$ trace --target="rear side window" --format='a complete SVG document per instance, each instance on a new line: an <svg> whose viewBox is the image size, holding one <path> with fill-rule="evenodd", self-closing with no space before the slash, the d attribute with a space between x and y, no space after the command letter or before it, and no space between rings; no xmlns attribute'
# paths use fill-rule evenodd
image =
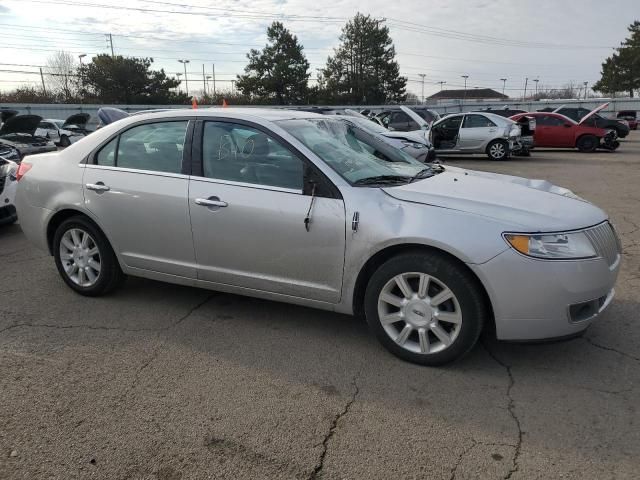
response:
<svg viewBox="0 0 640 480"><path fill-rule="evenodd" d="M124 132L102 148L96 158L98 165L114 166L124 168L171 173L181 173L184 147L188 121L175 121L173 122L162 122L140 125ZM119 138L118 148L116 153L116 144Z"/></svg>
<svg viewBox="0 0 640 480"><path fill-rule="evenodd" d="M495 123L486 117L482 115L466 115L463 124L463 128L477 128L496 127Z"/></svg>
<svg viewBox="0 0 640 480"><path fill-rule="evenodd" d="M109 166L115 166L116 147L117 145L118 137L117 136L101 149L96 157L96 162L98 165Z"/></svg>

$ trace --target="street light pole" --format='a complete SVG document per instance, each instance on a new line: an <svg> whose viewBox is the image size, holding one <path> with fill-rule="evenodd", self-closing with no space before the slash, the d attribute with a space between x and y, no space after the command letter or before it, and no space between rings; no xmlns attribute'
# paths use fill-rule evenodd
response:
<svg viewBox="0 0 640 480"><path fill-rule="evenodd" d="M443 89L443 84L445 84L448 82L444 81L439 81L438 83L439 83L441 88L440 89L441 92Z"/></svg>
<svg viewBox="0 0 640 480"><path fill-rule="evenodd" d="M528 83L528 77L526 77L525 80L524 90L523 99L522 98L523 102L526 98L526 95Z"/></svg>
<svg viewBox="0 0 640 480"><path fill-rule="evenodd" d="M503 82L503 87L502 92L503 96L505 94L505 90L507 78L503 78L499 79Z"/></svg>
<svg viewBox="0 0 640 480"><path fill-rule="evenodd" d="M535 83L535 93L536 99L537 101L538 89L538 85L539 79L537 78L533 80Z"/></svg>
<svg viewBox="0 0 640 480"><path fill-rule="evenodd" d="M186 92L187 96L189 95L188 86L187 66L187 65L190 61L191 60L183 59L179 59L178 62L182 63L184 67L185 85Z"/></svg>
<svg viewBox="0 0 640 480"><path fill-rule="evenodd" d="M80 67L80 76L81 86L82 92L84 89L84 77L82 74L82 66L83 66L82 62L82 58L83 58L87 55L83 53L78 55ZM80 100L82 103L82 93L80 96Z"/></svg>
<svg viewBox="0 0 640 480"><path fill-rule="evenodd" d="M466 100L467 82L468 77L469 79L469 75L462 75L461 78L464 78L464 91L462 104L461 109L462 112L462 105L463 107Z"/></svg>
<svg viewBox="0 0 640 480"><path fill-rule="evenodd" d="M427 75L423 74L417 74L421 77L422 81L422 86L421 99L421 103L424 104L424 94L425 76Z"/></svg>
<svg viewBox="0 0 640 480"><path fill-rule="evenodd" d="M586 81L583 82L584 86L584 98L586 101L587 97L587 88L588 82Z"/></svg>
<svg viewBox="0 0 640 480"><path fill-rule="evenodd" d="M184 74L180 73L176 73L176 76L179 82L180 85L181 82L180 77ZM177 88L178 92L180 91L180 87L178 84Z"/></svg>

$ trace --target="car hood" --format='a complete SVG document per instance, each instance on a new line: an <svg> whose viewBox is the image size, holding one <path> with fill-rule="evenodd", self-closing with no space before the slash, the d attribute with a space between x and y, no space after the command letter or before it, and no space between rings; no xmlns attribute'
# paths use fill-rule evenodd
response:
<svg viewBox="0 0 640 480"><path fill-rule="evenodd" d="M84 128L88 122L90 118L90 114L86 113L79 113L71 115L67 118L62 126L64 128L70 126L76 126L80 128Z"/></svg>
<svg viewBox="0 0 640 480"><path fill-rule="evenodd" d="M468 170L452 167L446 167L445 171L432 177L405 185L383 188L388 195L401 200L457 210L496 219L522 231L530 232L571 230L591 226L606 220L607 216L603 211L574 194L570 190L556 186L545 180L532 180L520 177Z"/></svg>
<svg viewBox="0 0 640 480"><path fill-rule="evenodd" d="M585 121L593 116L605 108L610 104L608 103L604 103L593 110L584 116L577 124L581 124L585 122Z"/></svg>
<svg viewBox="0 0 640 480"><path fill-rule="evenodd" d="M400 109L412 119L419 125L421 129L427 129L429 128L429 124L419 115L415 112L409 108L405 106L400 106Z"/></svg>
<svg viewBox="0 0 640 480"><path fill-rule="evenodd" d="M34 135L42 118L42 117L35 115L16 115L10 117L5 121L0 129L0 135L5 135L19 133Z"/></svg>

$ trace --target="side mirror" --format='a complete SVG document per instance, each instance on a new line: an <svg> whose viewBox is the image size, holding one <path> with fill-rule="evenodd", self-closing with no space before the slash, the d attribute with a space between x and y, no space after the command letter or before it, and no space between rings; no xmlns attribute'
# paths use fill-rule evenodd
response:
<svg viewBox="0 0 640 480"><path fill-rule="evenodd" d="M394 131L397 130L393 127L389 125L387 125L387 129L390 131Z"/></svg>

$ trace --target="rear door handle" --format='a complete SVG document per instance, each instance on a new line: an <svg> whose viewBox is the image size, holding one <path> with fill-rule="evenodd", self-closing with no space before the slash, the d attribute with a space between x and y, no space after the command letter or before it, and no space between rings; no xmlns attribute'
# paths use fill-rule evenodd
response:
<svg viewBox="0 0 640 480"><path fill-rule="evenodd" d="M227 207L228 203L220 200L219 197L213 196L208 198L195 198L195 202L197 205L209 207Z"/></svg>
<svg viewBox="0 0 640 480"><path fill-rule="evenodd" d="M100 192L109 191L110 187L105 185L101 182L97 182L96 184L92 184L90 183L86 184L86 188L93 191Z"/></svg>

